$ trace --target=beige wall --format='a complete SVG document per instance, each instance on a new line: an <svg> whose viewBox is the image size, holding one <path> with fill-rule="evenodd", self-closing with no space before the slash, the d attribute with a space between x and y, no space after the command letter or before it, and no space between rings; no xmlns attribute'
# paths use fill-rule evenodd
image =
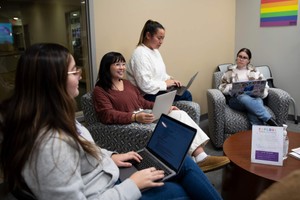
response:
<svg viewBox="0 0 300 200"><path fill-rule="evenodd" d="M96 45L97 69L102 56L109 51L120 51L128 61L131 54L134 49L139 37L142 28L147 19L152 19L158 21L163 24L166 29L166 35L163 46L159 49L166 64L168 73L185 83L196 71L200 72L197 78L190 89L193 95L195 101L199 103L201 107L201 114L207 113L206 89L211 88L211 80L212 74L218 64L226 62L232 62L234 58L235 24L235 0L216 0L212 1L206 0L154 0L150 1L144 0L94 0L94 12Z"/></svg>

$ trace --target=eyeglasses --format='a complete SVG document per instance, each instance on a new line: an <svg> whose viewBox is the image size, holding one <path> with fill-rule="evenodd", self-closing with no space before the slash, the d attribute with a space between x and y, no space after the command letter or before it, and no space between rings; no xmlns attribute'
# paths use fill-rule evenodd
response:
<svg viewBox="0 0 300 200"><path fill-rule="evenodd" d="M77 76L80 75L81 75L82 71L82 69L80 68L76 68L76 70L67 72L68 75L72 74Z"/></svg>
<svg viewBox="0 0 300 200"><path fill-rule="evenodd" d="M117 62L119 63L115 63L113 64L117 67L126 67L126 63L124 62Z"/></svg>
<svg viewBox="0 0 300 200"><path fill-rule="evenodd" d="M238 58L241 60L248 60L249 58L245 56L238 55Z"/></svg>

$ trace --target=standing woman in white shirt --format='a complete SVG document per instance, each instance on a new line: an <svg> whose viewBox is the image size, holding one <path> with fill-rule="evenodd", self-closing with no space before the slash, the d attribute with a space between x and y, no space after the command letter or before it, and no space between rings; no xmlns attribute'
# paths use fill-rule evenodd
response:
<svg viewBox="0 0 300 200"><path fill-rule="evenodd" d="M136 48L133 53L128 65L127 72L127 77L133 84L139 88L144 95L144 98L150 101L155 101L156 96L166 92L167 88L174 86L181 86L181 82L168 75L166 71L166 67L161 55L158 49L159 49L162 44L165 37L165 28L158 22L152 20L148 20L145 24L142 30L139 41ZM192 101L192 97L191 93L187 90L182 96L176 95L175 101L182 100Z"/></svg>

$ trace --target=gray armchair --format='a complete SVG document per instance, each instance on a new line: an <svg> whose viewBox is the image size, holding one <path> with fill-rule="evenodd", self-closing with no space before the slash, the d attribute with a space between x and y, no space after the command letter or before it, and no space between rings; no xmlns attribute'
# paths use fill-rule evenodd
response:
<svg viewBox="0 0 300 200"><path fill-rule="evenodd" d="M209 132L210 138L213 144L217 148L222 148L225 139L235 133L245 130L251 130L251 125L249 122L245 113L234 110L229 107L226 102L226 99L222 92L218 89L222 76L224 72L219 71L213 74L213 89L208 89L207 92L208 112L209 128ZM265 101L266 108L270 113L276 120L278 124L283 124L287 121L288 113L289 106L291 99L290 95L282 89L274 88L269 88L269 94Z"/></svg>
<svg viewBox="0 0 300 200"><path fill-rule="evenodd" d="M153 131L156 125L155 123L147 124L133 123L125 125L109 125L103 124L98 120L93 104L92 93L87 93L81 97L81 104L83 111L85 120L85 124L87 128L90 132L97 145L103 148L121 153L126 152L133 150L135 151L140 149L145 146ZM199 124L200 116L200 107L198 103L192 102L181 101L174 103L178 108L186 111L191 117L195 122Z"/></svg>

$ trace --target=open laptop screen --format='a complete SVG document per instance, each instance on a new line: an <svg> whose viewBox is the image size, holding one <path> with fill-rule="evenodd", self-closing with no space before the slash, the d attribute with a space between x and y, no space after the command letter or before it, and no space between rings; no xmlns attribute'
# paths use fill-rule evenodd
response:
<svg viewBox="0 0 300 200"><path fill-rule="evenodd" d="M148 143L147 148L150 152L156 156L171 168L177 172L178 172L190 146L194 138L196 133L196 129L185 124L179 121L164 114L162 114L150 139Z"/></svg>

